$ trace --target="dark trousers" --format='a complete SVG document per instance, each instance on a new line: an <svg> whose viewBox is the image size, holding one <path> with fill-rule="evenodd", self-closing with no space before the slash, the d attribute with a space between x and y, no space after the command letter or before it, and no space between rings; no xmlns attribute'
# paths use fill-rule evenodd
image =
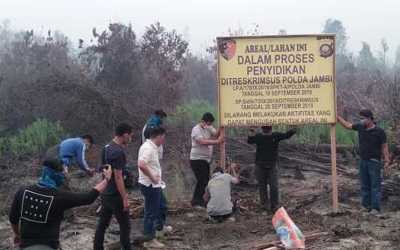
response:
<svg viewBox="0 0 400 250"><path fill-rule="evenodd" d="M210 217L214 220L220 223L224 221L232 216L232 213L224 215L210 216Z"/></svg>
<svg viewBox="0 0 400 250"><path fill-rule="evenodd" d="M382 163L377 160L361 160L360 165L360 171L361 193L361 200L362 206L368 209L375 209L380 211L381 188L381 184L382 178L381 179Z"/></svg>
<svg viewBox="0 0 400 250"><path fill-rule="evenodd" d="M206 205L203 199L203 197L204 193L209 181L210 177L210 163L205 160L190 160L190 164L195 176L197 181L194 192L193 197L191 202L192 206L201 206L205 207Z"/></svg>
<svg viewBox="0 0 400 250"><path fill-rule="evenodd" d="M167 206L165 197L161 188L153 188L151 185L147 187L141 184L140 187L145 200L144 211L144 233L146 240L150 240L156 237L155 236L156 230L160 231L162 230L166 220L167 210Z"/></svg>
<svg viewBox="0 0 400 250"><path fill-rule="evenodd" d="M25 248L21 248L20 250L57 250L49 246L45 245L32 245L34 246L30 246Z"/></svg>
<svg viewBox="0 0 400 250"><path fill-rule="evenodd" d="M124 211L122 198L118 195L116 196L102 196L102 206L95 234L94 245L94 250L104 250L104 238L105 232L109 225L113 214L117 220L119 224L120 230L120 237L121 249L127 250L131 250L130 239L130 224L129 211Z"/></svg>
<svg viewBox="0 0 400 250"><path fill-rule="evenodd" d="M279 178L277 166L276 161L271 163L256 163L256 174L258 182L259 187L260 201L261 205L266 209L275 212L279 205L279 183L278 178ZM268 191L268 185L269 187L269 194Z"/></svg>

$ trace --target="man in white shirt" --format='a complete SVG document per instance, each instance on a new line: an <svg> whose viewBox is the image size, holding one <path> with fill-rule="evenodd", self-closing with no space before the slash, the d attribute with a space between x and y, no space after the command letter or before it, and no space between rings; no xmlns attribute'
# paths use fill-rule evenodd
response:
<svg viewBox="0 0 400 250"><path fill-rule="evenodd" d="M213 146L222 143L224 138L220 133L220 129L217 131L212 125L215 119L212 114L207 112L203 115L202 119L192 130L191 137L191 141L190 164L195 176L197 181L193 196L191 203L193 207L205 207L203 196L210 177L210 163L212 158Z"/></svg>
<svg viewBox="0 0 400 250"><path fill-rule="evenodd" d="M153 129L157 127L161 127L163 125L163 121L166 119L167 115L162 109L158 109L160 110L155 110L154 112L146 122L142 130L142 144L148 139L149 139L151 129ZM159 152L159 159L162 160L163 156L163 145L162 145L158 148Z"/></svg>
<svg viewBox="0 0 400 250"><path fill-rule="evenodd" d="M158 148L165 142L165 129L161 127L158 127L151 130L150 135L150 139L147 139L142 145L139 150L138 162L139 180L140 188L145 200L144 217L144 234L147 241L144 245L147 248L162 248L166 246L160 242L156 240L156 231L163 231L167 212L166 201L162 191L165 187L165 184L162 180L162 171L159 160Z"/></svg>

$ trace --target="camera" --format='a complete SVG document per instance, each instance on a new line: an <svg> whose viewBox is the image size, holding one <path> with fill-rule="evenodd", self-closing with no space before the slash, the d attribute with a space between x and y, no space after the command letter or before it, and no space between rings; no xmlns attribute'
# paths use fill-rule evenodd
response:
<svg viewBox="0 0 400 250"><path fill-rule="evenodd" d="M104 171L105 170L107 170L112 167L111 166L110 164L104 164L98 167L98 172L100 172L100 173Z"/></svg>

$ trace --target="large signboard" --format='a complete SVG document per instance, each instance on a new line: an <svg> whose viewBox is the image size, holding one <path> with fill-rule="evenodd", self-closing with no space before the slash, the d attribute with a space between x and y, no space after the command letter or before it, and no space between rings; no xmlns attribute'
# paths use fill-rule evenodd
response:
<svg viewBox="0 0 400 250"><path fill-rule="evenodd" d="M219 118L221 126L253 126L281 124L334 124L336 119L335 104L336 100L335 93L335 35L322 35L275 36L261 37L217 37L218 51Z"/></svg>

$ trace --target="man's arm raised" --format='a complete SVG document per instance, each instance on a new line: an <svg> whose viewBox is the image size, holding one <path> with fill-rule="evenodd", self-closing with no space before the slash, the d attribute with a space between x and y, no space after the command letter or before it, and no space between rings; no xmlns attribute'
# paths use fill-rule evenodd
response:
<svg viewBox="0 0 400 250"><path fill-rule="evenodd" d="M339 115L337 116L337 120L344 128L348 129L352 129L353 125L353 124L347 121L340 116Z"/></svg>

